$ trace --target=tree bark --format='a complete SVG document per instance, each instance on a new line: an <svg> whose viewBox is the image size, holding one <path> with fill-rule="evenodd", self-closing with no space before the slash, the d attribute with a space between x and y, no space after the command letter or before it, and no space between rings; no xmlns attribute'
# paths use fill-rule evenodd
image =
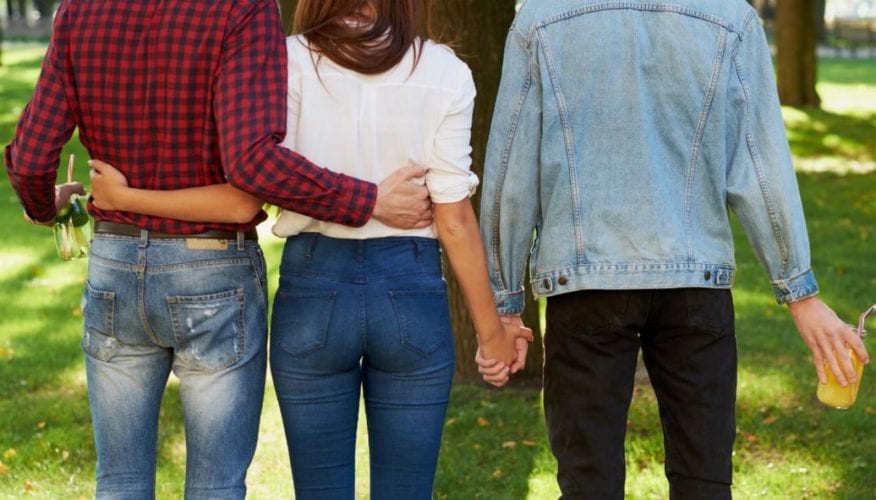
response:
<svg viewBox="0 0 876 500"><path fill-rule="evenodd" d="M475 105L472 134L473 170L482 178L486 146L500 78L504 43L515 12L515 0L442 0L434 3L434 27L439 40L450 42L457 53L471 68L478 92ZM464 300L453 276L447 276L456 351L456 375L458 380L480 380L474 360L477 345L473 328ZM541 341L538 303L528 296L523 320L536 333L536 339L530 346L526 370L514 378L540 378L542 370L542 345ZM478 196L473 201L475 207L479 206Z"/></svg>
<svg viewBox="0 0 876 500"><path fill-rule="evenodd" d="M297 0L279 0L279 3L283 25L285 32L288 35L292 33L293 29L294 12L297 5Z"/></svg>
<svg viewBox="0 0 876 500"><path fill-rule="evenodd" d="M780 100L784 105L816 107L820 105L820 99L816 91L817 62L816 53L816 25L815 20L816 0L783 0L777 3L776 12L776 43L778 59L778 88Z"/></svg>
<svg viewBox="0 0 876 500"><path fill-rule="evenodd" d="M825 19L827 0L815 0L814 18L816 33L816 41L819 43L825 43L827 40L827 31Z"/></svg>

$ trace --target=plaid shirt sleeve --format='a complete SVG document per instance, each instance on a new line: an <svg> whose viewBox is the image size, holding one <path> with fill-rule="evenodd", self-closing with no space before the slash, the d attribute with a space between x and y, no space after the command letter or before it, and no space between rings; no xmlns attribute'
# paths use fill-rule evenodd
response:
<svg viewBox="0 0 876 500"><path fill-rule="evenodd" d="M51 221L56 214L54 185L56 181L60 151L75 130L75 122L66 98L66 76L64 66L60 63L64 49L66 0L60 6L55 18L53 36L42 65L42 70L31 100L25 108L20 118L13 141L5 148L4 157L10 182L30 218L37 221Z"/></svg>
<svg viewBox="0 0 876 500"><path fill-rule="evenodd" d="M372 214L377 194L377 185L318 167L302 156L279 145L286 133L285 106L287 79L285 43L276 3L272 0L261 0L239 20L226 37L215 90L214 109L220 138L219 143L227 180L238 188L272 204L322 220L357 227L366 223Z"/></svg>

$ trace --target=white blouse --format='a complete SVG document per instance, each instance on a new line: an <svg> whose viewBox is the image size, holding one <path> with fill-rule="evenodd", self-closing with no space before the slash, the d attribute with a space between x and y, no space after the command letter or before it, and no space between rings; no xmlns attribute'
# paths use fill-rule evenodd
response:
<svg viewBox="0 0 876 500"><path fill-rule="evenodd" d="M394 69L378 75L363 75L342 67L325 57L318 59L308 50L305 37L296 36L287 38L289 85L287 99L287 135L283 145L302 154L317 165L378 184L398 168L413 162L429 168L425 180L433 203L453 203L472 195L479 181L471 171L471 128L475 89L470 70L448 47L430 42L425 42L418 65L412 74L413 48ZM392 236L437 236L433 227L410 230L392 228L372 219L359 229L321 221L293 212L283 211L272 231L278 236L287 237L302 232L318 232L334 238L359 239Z"/></svg>

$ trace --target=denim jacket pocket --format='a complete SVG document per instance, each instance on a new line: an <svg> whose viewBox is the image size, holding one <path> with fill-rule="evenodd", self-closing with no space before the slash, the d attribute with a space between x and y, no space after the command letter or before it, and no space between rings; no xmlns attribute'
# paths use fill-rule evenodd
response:
<svg viewBox="0 0 876 500"><path fill-rule="evenodd" d="M82 308L84 320L84 331L82 343L82 348L84 352L101 361L109 361L124 345L114 337L114 314L115 292L97 290L92 287L90 283L86 282Z"/></svg>
<svg viewBox="0 0 876 500"><path fill-rule="evenodd" d="M293 356L301 357L323 348L326 343L337 291L331 290L285 292L281 290L277 292L274 304L271 328L271 335L275 337L284 351Z"/></svg>
<svg viewBox="0 0 876 500"><path fill-rule="evenodd" d="M170 296L166 298L175 338L178 344L177 358L189 368L209 372L214 372L232 365L243 357L246 346L246 333L244 317L244 290L240 288L199 296Z"/></svg>
<svg viewBox="0 0 876 500"><path fill-rule="evenodd" d="M395 311L398 323L400 339L402 345L424 356L428 356L452 338L448 329L449 321L449 313L446 290L443 286L439 288L430 288L410 290L392 290L388 292L389 297Z"/></svg>

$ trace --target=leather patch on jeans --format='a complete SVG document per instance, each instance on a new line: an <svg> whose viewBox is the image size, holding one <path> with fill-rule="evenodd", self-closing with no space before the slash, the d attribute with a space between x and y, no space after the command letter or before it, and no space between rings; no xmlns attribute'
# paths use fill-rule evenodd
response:
<svg viewBox="0 0 876 500"><path fill-rule="evenodd" d="M228 249L228 240L219 239L197 238L186 238L186 248L189 250L219 250L223 251Z"/></svg>

